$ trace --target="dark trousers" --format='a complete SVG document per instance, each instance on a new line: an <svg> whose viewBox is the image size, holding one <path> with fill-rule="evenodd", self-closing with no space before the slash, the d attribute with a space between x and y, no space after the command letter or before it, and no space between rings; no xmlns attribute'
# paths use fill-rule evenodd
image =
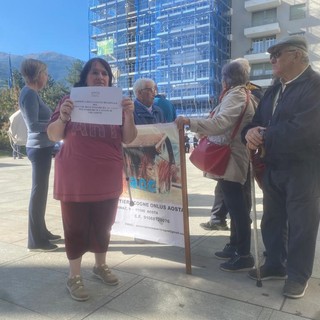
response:
<svg viewBox="0 0 320 320"><path fill-rule="evenodd" d="M246 198L246 194L245 187L239 183L230 181L220 180L219 182L223 194L223 198L231 219L231 223L230 244L235 246L238 254L242 256L250 254L251 238L251 229L250 208L248 202Z"/></svg>
<svg viewBox="0 0 320 320"><path fill-rule="evenodd" d="M32 165L32 186L29 207L28 236L28 248L36 248L45 245L49 242L48 237L48 232L45 221L45 215L47 199L49 179L52 157L52 147L48 147L44 148L28 148L26 149L28 157Z"/></svg>
<svg viewBox="0 0 320 320"><path fill-rule="evenodd" d="M228 212L228 210L224 202L223 195L220 184L220 180L219 182L218 180L214 191L214 202L211 211L211 216L210 220L212 221L217 220L224 222L226 219ZM245 196L245 200L250 211L252 206L251 201L251 187L250 172L248 169L248 174L247 179L243 187L244 188Z"/></svg>
<svg viewBox="0 0 320 320"><path fill-rule="evenodd" d="M13 150L12 155L15 160L17 156L20 160L22 157L22 153L21 155L20 149L21 149L19 145L15 144L13 144Z"/></svg>
<svg viewBox="0 0 320 320"><path fill-rule="evenodd" d="M217 220L223 222L225 221L227 216L228 212L227 208L223 200L223 194L218 180L214 192L214 202L211 211L211 216L210 220L212 221Z"/></svg>
<svg viewBox="0 0 320 320"><path fill-rule="evenodd" d="M309 163L302 166L279 170L271 168L268 168L264 176L263 184L264 196L264 212L261 225L262 236L267 255L265 265L276 268L287 267L288 278L303 284L311 277L313 266L320 215L320 202L319 198L320 182L318 164Z"/></svg>

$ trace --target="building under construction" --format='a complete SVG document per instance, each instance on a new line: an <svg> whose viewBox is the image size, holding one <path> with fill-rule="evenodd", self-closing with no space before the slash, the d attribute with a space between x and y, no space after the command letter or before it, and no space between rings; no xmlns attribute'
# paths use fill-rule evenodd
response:
<svg viewBox="0 0 320 320"><path fill-rule="evenodd" d="M154 79L157 84L160 93L165 93L170 101L176 106L178 114L184 114L188 116L206 114L216 104L221 88L221 67L230 57L230 43L229 38L231 31L231 0L91 0L90 7L90 56L104 56L111 66L116 79L117 86L123 88L124 93L131 93L134 81L138 78L145 77Z"/></svg>

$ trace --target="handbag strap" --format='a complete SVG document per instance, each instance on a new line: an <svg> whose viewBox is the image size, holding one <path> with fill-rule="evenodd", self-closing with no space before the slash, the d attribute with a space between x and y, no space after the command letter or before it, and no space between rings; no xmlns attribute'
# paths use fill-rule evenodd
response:
<svg viewBox="0 0 320 320"><path fill-rule="evenodd" d="M248 106L249 102L249 91L246 89L245 88L246 94L246 101L245 106L240 115L236 125L233 131L231 136L231 140L233 140L238 131L243 118L246 110Z"/></svg>

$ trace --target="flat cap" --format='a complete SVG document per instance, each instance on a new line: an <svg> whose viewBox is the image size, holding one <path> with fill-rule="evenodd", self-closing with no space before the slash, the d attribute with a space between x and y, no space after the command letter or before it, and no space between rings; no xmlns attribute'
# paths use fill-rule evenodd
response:
<svg viewBox="0 0 320 320"><path fill-rule="evenodd" d="M267 53L271 53L278 50L282 47L293 46L301 49L307 52L308 52L308 46L306 40L303 36L296 35L292 35L281 39L275 44L269 47L267 51L269 52Z"/></svg>

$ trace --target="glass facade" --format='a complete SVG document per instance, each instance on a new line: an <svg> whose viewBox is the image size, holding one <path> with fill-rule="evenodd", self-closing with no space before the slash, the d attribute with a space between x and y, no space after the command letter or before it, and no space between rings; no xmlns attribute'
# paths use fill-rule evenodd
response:
<svg viewBox="0 0 320 320"><path fill-rule="evenodd" d="M138 78L145 77L154 79L158 85L159 92L164 93L177 108L177 113L189 116L198 116L207 114L216 103L221 89L221 66L230 59L230 45L229 36L231 32L230 17L231 0L131 0L92 0L90 4L90 43L91 57L97 55L105 57L112 67L116 80L116 85L122 88L125 93L131 93L134 81Z"/></svg>

